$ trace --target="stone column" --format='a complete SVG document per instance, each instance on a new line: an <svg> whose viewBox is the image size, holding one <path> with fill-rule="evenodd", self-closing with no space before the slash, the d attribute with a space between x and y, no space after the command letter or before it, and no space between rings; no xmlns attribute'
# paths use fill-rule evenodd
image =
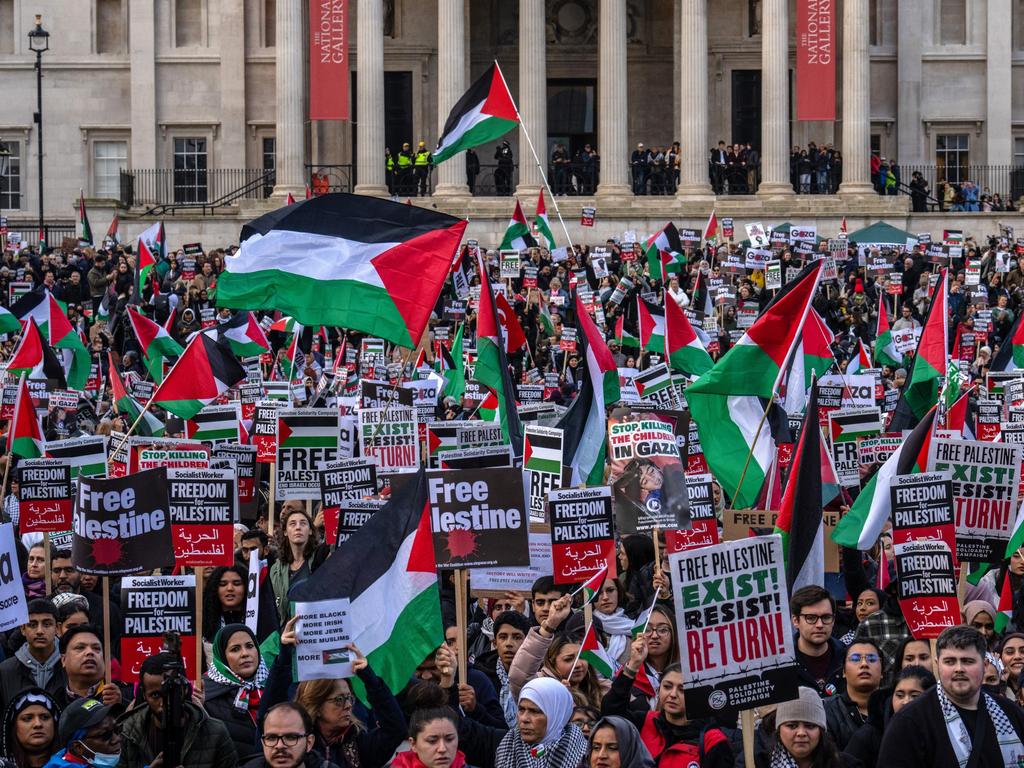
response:
<svg viewBox="0 0 1024 768"><path fill-rule="evenodd" d="M358 0L357 21L357 145L356 172L357 184L354 191L358 194L386 196L384 147L384 97L383 26L383 9L382 0Z"/></svg>
<svg viewBox="0 0 1024 768"><path fill-rule="evenodd" d="M248 167L246 159L246 127L245 94L246 86L245 45L226 45L220 47L221 138L219 163L221 167L239 169ZM220 30L240 30L244 28L244 0L222 0L220 12ZM254 167L260 167L263 163L255 162Z"/></svg>
<svg viewBox="0 0 1024 768"><path fill-rule="evenodd" d="M305 178L304 162L305 154L304 95L306 91L304 79L303 38L303 4L297 0L283 0L276 3L276 55L275 78L276 104L276 181L273 193L273 198L285 198L290 191L297 200L304 196Z"/></svg>
<svg viewBox="0 0 1024 768"><path fill-rule="evenodd" d="M789 150L788 35L788 0L765 0L762 17L762 125L761 158L762 180L757 194L769 196L793 195L794 191L789 179Z"/></svg>
<svg viewBox="0 0 1024 768"><path fill-rule="evenodd" d="M708 139L708 91L707 0L681 0L679 19L681 49L685 52L680 73L681 149L680 185L677 192L677 198L692 200L706 200L713 197L708 178L708 166L710 154Z"/></svg>
<svg viewBox="0 0 1024 768"><path fill-rule="evenodd" d="M922 101L922 55L923 37L921 30L924 9L922 0L902 0L899 7L898 20L897 76L898 80L897 115L897 163L902 164L921 164L925 162L922 139L923 129L921 109ZM904 179L908 184L910 179Z"/></svg>
<svg viewBox="0 0 1024 768"><path fill-rule="evenodd" d="M868 52L869 40L869 26L868 0L845 0L843 16L842 100L843 110L842 143L843 165L843 181L838 192L850 195L875 194L870 179L870 64Z"/></svg>
<svg viewBox="0 0 1024 768"><path fill-rule="evenodd" d="M626 41L627 37L626 0L600 0L599 37L599 91L598 114L599 118L597 147L601 160L600 182L597 191L598 196L631 195L628 170L628 146L627 123L624 117L628 112L628 79Z"/></svg>
<svg viewBox="0 0 1024 768"><path fill-rule="evenodd" d="M534 204L542 183L541 176L527 138L527 130L542 164L547 168L547 110L545 7L545 0L520 0L519 15L519 93L518 106L522 119L519 135L518 155L516 159L519 171L519 181L516 193L525 204L527 211Z"/></svg>
<svg viewBox="0 0 1024 768"><path fill-rule="evenodd" d="M1012 82L1011 51L1012 47L1011 24L1011 0L988 0L988 27L986 61L986 161L988 165L1009 166L1013 162L1011 100L1007 86ZM1010 190L1008 174L997 184L993 184L992 191L1002 193Z"/></svg>
<svg viewBox="0 0 1024 768"><path fill-rule="evenodd" d="M142 169L155 168L164 165L157 160L157 149L155 52L156 52L154 3L129 3L129 24L130 88L131 112L133 125L131 133L131 166ZM31 95L33 105L35 96L33 82Z"/></svg>
<svg viewBox="0 0 1024 768"><path fill-rule="evenodd" d="M438 0L438 130L435 138L440 137L448 115L454 105L466 90L465 19L463 0ZM437 178L436 195L468 195L465 168L465 153L460 153L438 166L436 170Z"/></svg>

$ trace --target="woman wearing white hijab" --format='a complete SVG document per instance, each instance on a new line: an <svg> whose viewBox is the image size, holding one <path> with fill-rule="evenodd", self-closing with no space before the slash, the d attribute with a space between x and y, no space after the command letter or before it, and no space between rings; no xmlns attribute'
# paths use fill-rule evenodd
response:
<svg viewBox="0 0 1024 768"><path fill-rule="evenodd" d="M588 743L579 728L570 722L574 704L572 695L559 680L541 677L528 682L521 690L518 700L517 724L500 742L495 755L494 768L580 768L587 753Z"/></svg>

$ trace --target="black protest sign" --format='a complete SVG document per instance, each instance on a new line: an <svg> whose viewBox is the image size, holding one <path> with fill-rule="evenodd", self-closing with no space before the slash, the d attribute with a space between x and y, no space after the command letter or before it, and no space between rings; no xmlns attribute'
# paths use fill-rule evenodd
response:
<svg viewBox="0 0 1024 768"><path fill-rule="evenodd" d="M440 470L426 473L436 561L439 568L506 567L528 566L530 562L528 538L528 517L521 470L517 469Z"/></svg>
<svg viewBox="0 0 1024 768"><path fill-rule="evenodd" d="M368 521L372 515L386 504L386 500L380 499L348 499L341 502L339 507L335 525L336 529L335 538L327 537L327 541L331 541L340 546Z"/></svg>
<svg viewBox="0 0 1024 768"><path fill-rule="evenodd" d="M101 575L127 575L175 565L169 508L167 470L163 467L136 473L123 478L105 479L79 477L73 518L72 563L83 573Z"/></svg>
<svg viewBox="0 0 1024 768"><path fill-rule="evenodd" d="M181 637L181 646L186 676L190 679L195 680L196 662L195 624L196 606L195 576L124 577L121 581L121 609L123 621L120 654L121 667L134 679L138 679L144 660L160 652L165 632L177 632Z"/></svg>
<svg viewBox="0 0 1024 768"><path fill-rule="evenodd" d="M339 509L343 502L347 500L370 498L377 492L376 464L373 460L359 459L350 459L326 463L319 472L320 496L324 512L325 540L331 542L336 540L339 521Z"/></svg>
<svg viewBox="0 0 1024 768"><path fill-rule="evenodd" d="M894 476L890 489L894 545L917 540L937 540L945 542L951 552L955 551L956 541L951 474L946 472Z"/></svg>
<svg viewBox="0 0 1024 768"><path fill-rule="evenodd" d="M232 565L234 561L233 524L238 520L235 484L235 472L226 469L206 470L177 470L168 470L169 504L174 542L176 565L198 567Z"/></svg>
<svg viewBox="0 0 1024 768"><path fill-rule="evenodd" d="M71 477L71 467L67 462L57 459L22 460L17 467L20 482L19 495L19 512L18 529L21 534L36 532L63 532L71 529L73 502L74 495Z"/></svg>
<svg viewBox="0 0 1024 768"><path fill-rule="evenodd" d="M413 391L399 386L394 386L386 382L363 379L360 383L360 408L384 408L391 404L413 407Z"/></svg>
<svg viewBox="0 0 1024 768"><path fill-rule="evenodd" d="M605 485L597 488L554 490L549 496L550 529L554 580L556 584L578 583L588 580L607 566L611 577L615 575L615 556L614 525L611 500L611 489Z"/></svg>

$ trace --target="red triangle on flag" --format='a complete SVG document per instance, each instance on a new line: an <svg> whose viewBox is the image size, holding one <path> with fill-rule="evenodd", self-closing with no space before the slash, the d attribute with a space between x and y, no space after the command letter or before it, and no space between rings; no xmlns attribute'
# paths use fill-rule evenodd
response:
<svg viewBox="0 0 1024 768"><path fill-rule="evenodd" d="M523 462L524 466L529 463L532 456L532 446L530 443L528 436L524 436L524 451Z"/></svg>
<svg viewBox="0 0 1024 768"><path fill-rule="evenodd" d="M495 65L488 95L481 109L483 114L511 121L519 122L519 118L507 85L499 68Z"/></svg>
<svg viewBox="0 0 1024 768"><path fill-rule="evenodd" d="M279 418L277 427L278 435L278 443L283 444L289 438L293 431L283 419Z"/></svg>

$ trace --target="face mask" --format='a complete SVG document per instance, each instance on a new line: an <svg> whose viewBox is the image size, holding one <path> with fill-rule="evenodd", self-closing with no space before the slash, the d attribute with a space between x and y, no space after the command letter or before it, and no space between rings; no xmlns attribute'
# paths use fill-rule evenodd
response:
<svg viewBox="0 0 1024 768"><path fill-rule="evenodd" d="M120 761L121 753L114 753L112 754L95 752L82 743L81 745L88 754L83 756L88 763L96 768L116 768Z"/></svg>

